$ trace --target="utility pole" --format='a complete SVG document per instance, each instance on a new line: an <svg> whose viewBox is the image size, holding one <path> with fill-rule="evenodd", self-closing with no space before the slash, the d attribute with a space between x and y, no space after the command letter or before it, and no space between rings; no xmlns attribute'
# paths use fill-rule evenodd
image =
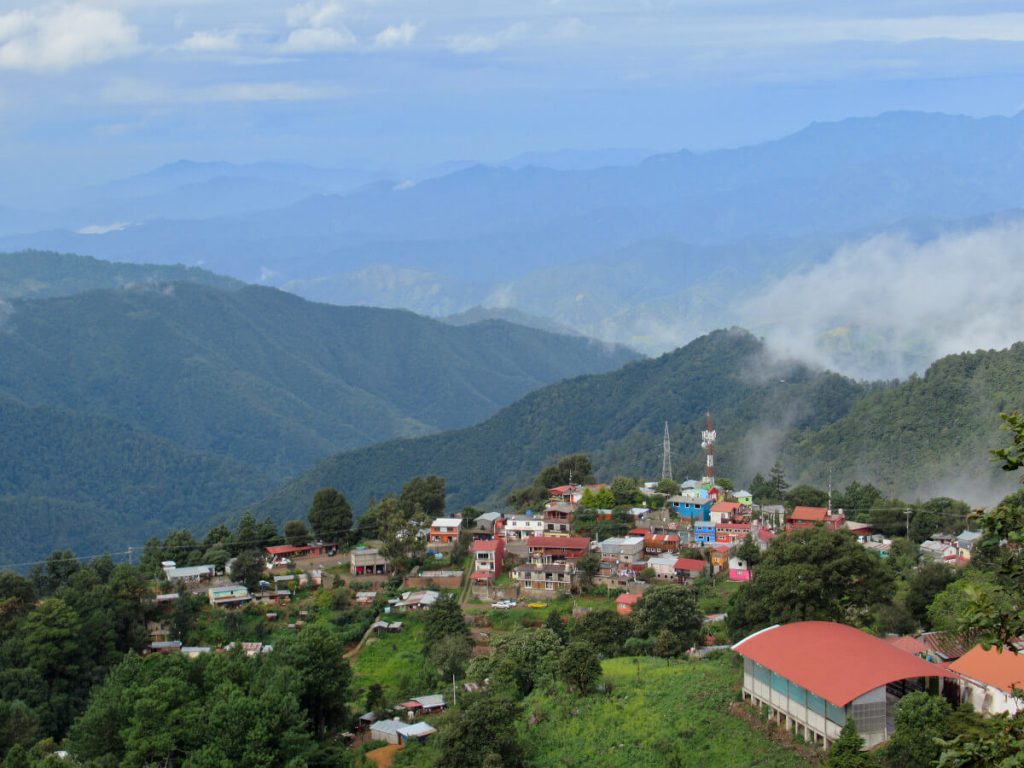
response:
<svg viewBox="0 0 1024 768"><path fill-rule="evenodd" d="M129 545L128 548L127 552L128 556L128 564L131 565L133 564L133 547Z"/></svg>
<svg viewBox="0 0 1024 768"><path fill-rule="evenodd" d="M909 540L909 530L910 520L914 510L908 508L904 512L906 519L906 536Z"/></svg>

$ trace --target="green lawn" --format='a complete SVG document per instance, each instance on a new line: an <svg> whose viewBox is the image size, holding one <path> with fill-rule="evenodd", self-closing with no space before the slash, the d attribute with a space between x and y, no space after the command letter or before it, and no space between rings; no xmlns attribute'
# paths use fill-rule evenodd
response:
<svg viewBox="0 0 1024 768"><path fill-rule="evenodd" d="M412 613L383 616L386 621L402 621L404 625L400 633L380 635L369 640L352 663L354 675L352 693L354 699L361 700L371 683L380 683L383 687L388 704L397 703L410 696L421 695L440 692L432 672L426 668L423 652L423 633L422 616Z"/></svg>
<svg viewBox="0 0 1024 768"><path fill-rule="evenodd" d="M727 656L703 661L682 661L667 665L663 660L648 658L618 658L604 662L605 677L614 684L610 695L595 695L582 699L534 694L525 701L525 714L520 724L521 742L527 746L530 766L573 768L658 768L721 768L759 766L766 768L787 768L808 765L804 759L754 730L747 722L728 710L737 697L741 671L734 658ZM527 722L532 714L541 721L533 727Z"/></svg>

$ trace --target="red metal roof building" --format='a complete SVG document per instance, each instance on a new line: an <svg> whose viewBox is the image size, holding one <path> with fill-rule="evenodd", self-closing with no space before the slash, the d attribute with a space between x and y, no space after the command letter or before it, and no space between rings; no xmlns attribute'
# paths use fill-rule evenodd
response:
<svg viewBox="0 0 1024 768"><path fill-rule="evenodd" d="M499 538L490 540L477 540L472 543L470 550L474 558L474 570L470 576L474 583L493 583L501 576L503 568L504 546L504 540Z"/></svg>
<svg viewBox="0 0 1024 768"><path fill-rule="evenodd" d="M796 506L786 519L786 530L789 531L804 528L809 528L821 524L833 530L837 530L843 526L846 518L842 515L829 514L828 508L818 507Z"/></svg>
<svg viewBox="0 0 1024 768"><path fill-rule="evenodd" d="M325 557L335 554L337 549L337 545L333 543L314 542L307 545L298 546L286 545L277 545L265 547L265 552L269 555L274 558L288 557L292 558L313 557Z"/></svg>
<svg viewBox="0 0 1024 768"><path fill-rule="evenodd" d="M532 536L527 539L530 557L535 562L551 563L563 560L573 560L578 559L588 552L590 544L590 539L583 537L564 537Z"/></svg>
<svg viewBox="0 0 1024 768"><path fill-rule="evenodd" d="M821 743L827 748L835 741L848 719L852 718L869 748L886 741L891 735L888 724L892 719L892 708L901 695L923 688L922 678L953 677L950 672L853 627L830 622L808 621L770 627L753 634L733 645L733 650L744 657L743 695L755 703L769 707L775 717L811 741Z"/></svg>
<svg viewBox="0 0 1024 768"><path fill-rule="evenodd" d="M630 615L633 611L634 607L642 596L638 594L625 593L620 595L616 598L616 610L619 615Z"/></svg>

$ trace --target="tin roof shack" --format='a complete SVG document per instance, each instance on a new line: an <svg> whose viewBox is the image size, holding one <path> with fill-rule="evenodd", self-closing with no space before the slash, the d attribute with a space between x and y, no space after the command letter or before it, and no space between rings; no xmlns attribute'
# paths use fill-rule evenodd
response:
<svg viewBox="0 0 1024 768"><path fill-rule="evenodd" d="M946 669L907 653L876 637L849 626L830 622L808 621L770 627L755 633L735 644L732 649L744 658L743 697L756 705L768 707L775 717L809 741L830 748L848 719L853 719L868 748L881 744L891 736L893 707L902 696L915 690L923 690L925 679L953 677Z"/></svg>
<svg viewBox="0 0 1024 768"><path fill-rule="evenodd" d="M208 564L184 567L177 567L174 561L167 561L162 564L164 573L166 580L172 583L177 583L181 582L194 584L211 579L215 573L215 566Z"/></svg>
<svg viewBox="0 0 1024 768"><path fill-rule="evenodd" d="M317 541L304 545L297 546L289 545L277 545L265 547L265 551L272 562L279 562L285 559L298 559L314 557L329 557L337 554L337 544Z"/></svg>
<svg viewBox="0 0 1024 768"><path fill-rule="evenodd" d="M446 703L443 695L425 695L416 697L397 705L396 709L407 711L412 716L433 714L443 712L446 708Z"/></svg>

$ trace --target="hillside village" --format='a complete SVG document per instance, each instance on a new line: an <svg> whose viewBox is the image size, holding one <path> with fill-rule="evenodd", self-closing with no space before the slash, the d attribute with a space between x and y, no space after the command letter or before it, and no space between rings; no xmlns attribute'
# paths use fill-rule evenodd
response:
<svg viewBox="0 0 1024 768"><path fill-rule="evenodd" d="M686 659L656 675L719 676L738 701L723 702L715 715L780 753L769 764L821 762L835 747L876 750L902 737L900 701L914 695L935 699L951 712L968 706L975 716L1002 717L1022 711L1015 687L1024 683L1024 657L986 644L987 636L930 617L932 606L977 580L971 561L987 539L981 529L931 533L915 546L908 536L915 511L896 509L904 536L893 535L892 509L881 505L873 516L849 515L828 496L825 505L769 503L713 474L713 431L705 433L707 472L697 480L574 482L529 489L536 504L518 511L463 510L430 518L420 503L402 526L385 531L384 518L329 540L314 533L342 524L310 512L313 533L297 520L286 525L284 540L250 518L235 535L278 539L257 549L248 546L229 559L229 536L207 548L219 562L196 563L204 546L186 536L150 542L142 560L160 560L155 592L148 597L145 655L190 658L238 653L250 658L273 656L275 647L324 620L340 628L353 676L350 702L332 732L351 760L383 765L430 765L448 750L437 742L455 727L445 714L459 699L482 696L505 675L517 680L521 696L547 688L558 678L581 695L623 684L643 687L641 658ZM771 559L789 541L801 547L846 547L835 598L845 605L830 620L812 598L797 598L790 613L781 600L768 608L774 618L755 620L741 598L777 578ZM923 588L927 600L912 619L869 606L890 601L894 574L907 605ZM852 614L857 589L847 585L874 578L890 595L875 594ZM609 676L616 658L636 656L636 682ZM407 488L441 490L441 498L419 497L443 511L443 480L417 477ZM932 519L978 527L976 520L957 513ZM813 555L799 554L796 567L822 567ZM344 497L329 488L323 497L335 503ZM187 564L163 557L180 549ZM757 478L761 497L767 481Z"/></svg>

